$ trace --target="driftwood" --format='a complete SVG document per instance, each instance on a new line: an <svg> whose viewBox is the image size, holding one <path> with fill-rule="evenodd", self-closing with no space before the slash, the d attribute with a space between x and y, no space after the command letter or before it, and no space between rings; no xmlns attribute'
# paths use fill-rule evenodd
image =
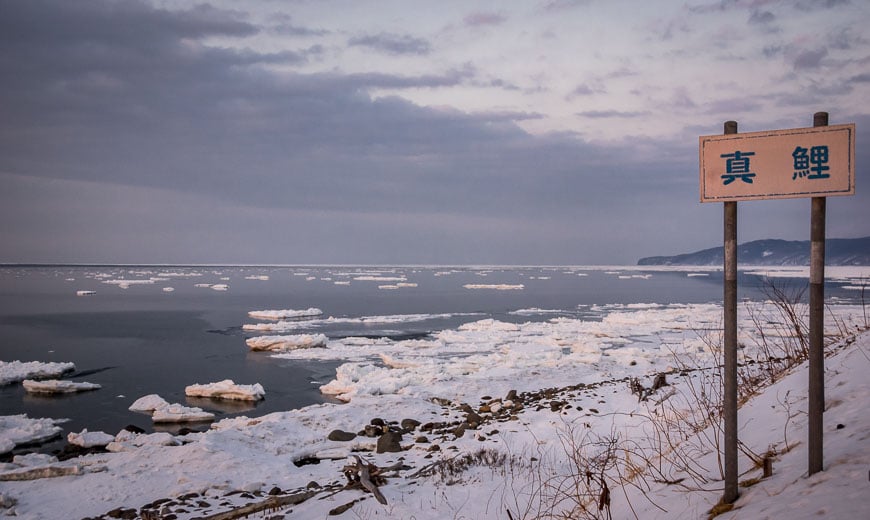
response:
<svg viewBox="0 0 870 520"><path fill-rule="evenodd" d="M267 510L274 510L278 508L301 503L316 495L319 491L307 491L291 495L278 497L272 496L265 500L228 511L201 518L204 520L234 520L239 518L246 517L251 514Z"/></svg>
<svg viewBox="0 0 870 520"><path fill-rule="evenodd" d="M387 501L378 488L379 484L386 483L381 475L386 469L395 470L395 465L389 468L382 469L373 464L365 462L358 456L354 455L352 457L356 463L347 465L342 469L348 481L348 486L351 487L358 485L371 493L379 503L386 505Z"/></svg>

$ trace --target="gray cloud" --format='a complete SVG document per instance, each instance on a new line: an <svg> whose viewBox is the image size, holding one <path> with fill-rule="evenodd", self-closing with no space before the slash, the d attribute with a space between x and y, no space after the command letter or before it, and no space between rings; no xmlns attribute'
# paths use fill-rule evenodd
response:
<svg viewBox="0 0 870 520"><path fill-rule="evenodd" d="M0 233L5 261L246 262L412 262L533 263L630 262L639 248L656 255L658 247L683 250L686 235L702 239L719 224L720 212L697 205L697 140L637 140L625 144L595 145L568 134L530 135L515 123L541 117L538 113L506 111L475 113L419 106L398 97L373 97L370 91L444 87L486 81L471 64L417 76L376 73L273 71L269 63L300 64L322 52L317 46L264 53L206 46L201 39L210 36L245 38L261 31L241 13L205 8L177 11L156 10L143 3L88 2L22 2L6 6L0 21L0 183ZM601 111L598 116L626 117L631 113Z"/></svg>
<svg viewBox="0 0 870 520"><path fill-rule="evenodd" d="M799 53L793 60L793 67L797 70L818 68L823 60L828 54L827 48L820 48L822 49L810 50L806 50Z"/></svg>
<svg viewBox="0 0 870 520"><path fill-rule="evenodd" d="M500 25L506 21L507 21L507 16L502 13L494 12L475 12L464 17L463 21L465 25L474 27L481 26L489 26Z"/></svg>
<svg viewBox="0 0 870 520"><path fill-rule="evenodd" d="M357 36L349 39L348 44L352 46L357 46L366 47L389 54L396 55L406 54L423 55L429 54L431 47L430 43L426 40L408 35L403 35L384 33L380 33L375 35L369 35Z"/></svg>
<svg viewBox="0 0 870 520"><path fill-rule="evenodd" d="M629 111L607 110L591 110L576 113L578 116L596 119L605 118L635 118L650 114L648 111Z"/></svg>

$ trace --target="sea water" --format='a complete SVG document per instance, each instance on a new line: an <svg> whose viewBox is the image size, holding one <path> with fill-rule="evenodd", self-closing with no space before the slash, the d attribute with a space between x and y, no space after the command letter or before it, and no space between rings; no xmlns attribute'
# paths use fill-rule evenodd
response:
<svg viewBox="0 0 870 520"><path fill-rule="evenodd" d="M154 392L169 401L205 408L220 418L243 414L252 417L329 401L318 388L332 379L339 362L277 359L267 353L250 351L244 340L255 334L242 329L245 324L265 322L248 316L249 311L318 308L324 313L316 319L304 320L288 334L323 333L331 340L352 337L407 339L420 338L470 322L489 318L509 322L541 321L560 316L593 320L602 319L595 306L610 304L651 303L667 304L721 302L722 292L721 270L643 270L639 268L541 267L177 266L0 266L0 361L73 361L77 370L64 378L101 384L100 390L58 397L29 396L19 383L0 387L0 415L20 414L66 420L64 431L99 430L114 433L129 423L153 432L150 417L127 410L133 400ZM267 398L257 404L186 398L183 388L230 378L239 384L263 384ZM764 299L762 278L744 273L739 281L741 299ZM831 283L827 294L835 299L856 299L856 294ZM778 283L799 292L806 280L786 280Z"/></svg>

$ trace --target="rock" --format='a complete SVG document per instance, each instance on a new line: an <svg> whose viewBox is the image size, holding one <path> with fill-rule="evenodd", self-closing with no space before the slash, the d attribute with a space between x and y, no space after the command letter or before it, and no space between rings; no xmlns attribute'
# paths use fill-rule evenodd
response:
<svg viewBox="0 0 870 520"><path fill-rule="evenodd" d="M364 432L365 436L373 438L378 436L383 433L382 427L373 425L366 425L364 428Z"/></svg>
<svg viewBox="0 0 870 520"><path fill-rule="evenodd" d="M482 417L473 411L469 411L466 415L466 422L471 429L476 429L483 421Z"/></svg>
<svg viewBox="0 0 870 520"><path fill-rule="evenodd" d="M410 418L402 419L400 426L405 430L412 431L417 428L416 427L420 426L421 422Z"/></svg>
<svg viewBox="0 0 870 520"><path fill-rule="evenodd" d="M418 436L415 440L416 443L428 443L429 441L428 437L424 436Z"/></svg>
<svg viewBox="0 0 870 520"><path fill-rule="evenodd" d="M383 419L379 418L373 418L370 422L370 424L375 426L382 427L386 425L386 423Z"/></svg>
<svg viewBox="0 0 870 520"><path fill-rule="evenodd" d="M146 433L144 429L135 425L129 424L123 428L123 429L133 433L137 433L139 434Z"/></svg>
<svg viewBox="0 0 870 520"><path fill-rule="evenodd" d="M321 487L321 485L315 481L310 481L306 486L307 489L320 489Z"/></svg>
<svg viewBox="0 0 870 520"><path fill-rule="evenodd" d="M472 407L468 404L467 403L464 403L460 406L460 410L466 413L472 413L473 411Z"/></svg>
<svg viewBox="0 0 870 520"><path fill-rule="evenodd" d="M356 437L356 434L354 433L336 429L330 432L328 436L328 440L336 441L345 442L352 440Z"/></svg>
<svg viewBox="0 0 870 520"><path fill-rule="evenodd" d="M272 496L276 496L277 495L282 494L283 491L279 487L275 486L269 490L268 495Z"/></svg>
<svg viewBox="0 0 870 520"><path fill-rule="evenodd" d="M468 426L465 422L456 427L453 431L455 438L459 438L463 437Z"/></svg>
<svg viewBox="0 0 870 520"><path fill-rule="evenodd" d="M402 439L402 434L395 432L387 432L378 437L377 444L376 453L397 452L401 452L402 450L400 443Z"/></svg>
<svg viewBox="0 0 870 520"><path fill-rule="evenodd" d="M434 444L430 446L427 451L432 452L437 452L442 450L438 444Z"/></svg>
<svg viewBox="0 0 870 520"><path fill-rule="evenodd" d="M504 400L507 401L512 401L517 399L517 391L515 390L510 390Z"/></svg>
<svg viewBox="0 0 870 520"><path fill-rule="evenodd" d="M493 398L491 396L487 395L481 397L481 401L489 401Z"/></svg>

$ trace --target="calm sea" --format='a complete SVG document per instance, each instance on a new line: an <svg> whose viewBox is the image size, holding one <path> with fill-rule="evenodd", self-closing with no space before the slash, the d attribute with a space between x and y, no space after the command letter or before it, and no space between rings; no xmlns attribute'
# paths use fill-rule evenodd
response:
<svg viewBox="0 0 870 520"><path fill-rule="evenodd" d="M590 305L621 303L700 303L721 301L721 272L688 277L686 272L670 272L577 268L255 267L107 266L0 267L0 361L74 361L77 371L66 378L101 384L103 389L62 397L38 397L26 394L19 383L0 387L0 415L26 413L32 417L65 418L64 431L101 430L112 433L131 423L152 432L150 417L126 409L137 398L155 392L168 401L200 406L222 417L240 414L255 416L326 401L317 387L333 378L336 363L285 361L248 350L242 324L258 322L246 314L252 310L320 308L324 317L351 318L416 314L428 315L428 319L343 322L288 333L321 332L330 337L363 336L416 337L485 318L513 321L547 320L554 314L516 315L510 311L533 308L561 311L561 315L594 318ZM255 406L185 398L185 385L219 381L227 378L241 384L261 383L266 389L266 399ZM760 298L758 278L746 275L740 279L741 297ZM523 289L505 290L470 288L465 285L522 285ZM93 295L79 296L76 291L95 291ZM213 290L215 284L227 285L227 290ZM796 287L806 282L791 281Z"/></svg>

